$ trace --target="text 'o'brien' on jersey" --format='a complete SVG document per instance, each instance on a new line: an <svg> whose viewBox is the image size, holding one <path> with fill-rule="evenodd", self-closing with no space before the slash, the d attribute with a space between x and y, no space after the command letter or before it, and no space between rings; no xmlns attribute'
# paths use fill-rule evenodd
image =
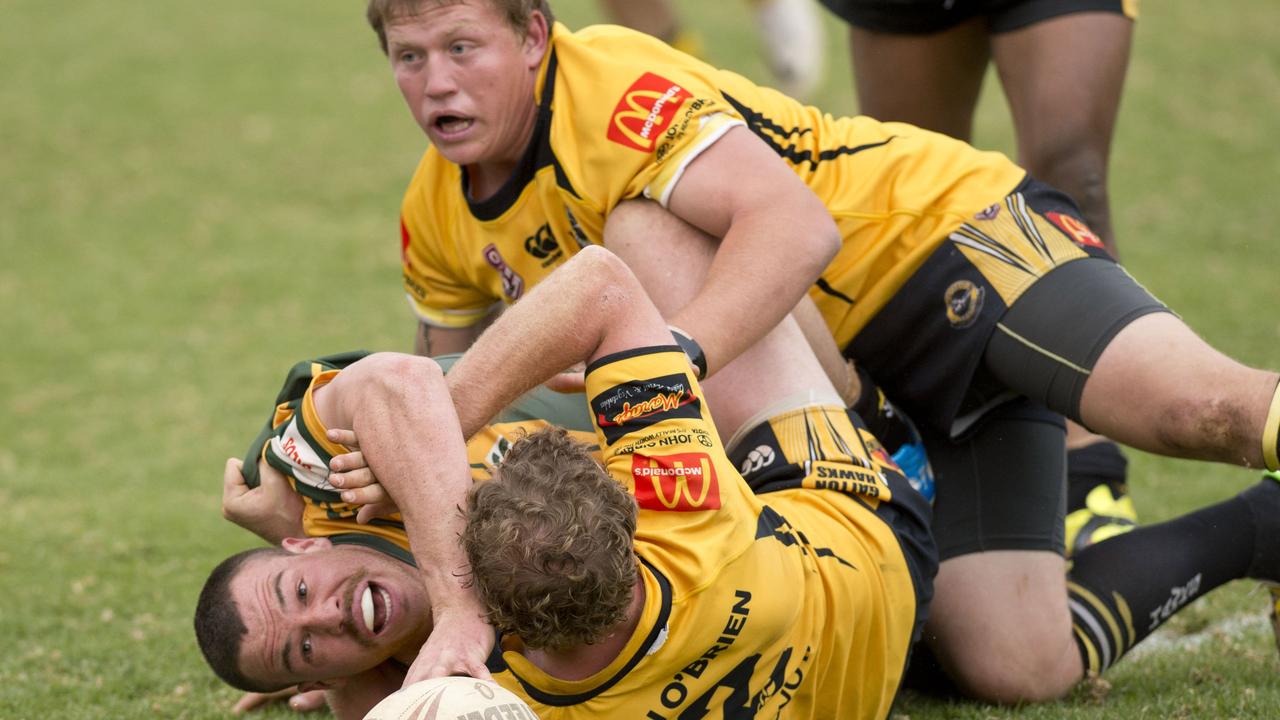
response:
<svg viewBox="0 0 1280 720"><path fill-rule="evenodd" d="M835 118L728 71L719 70L643 34L613 26L590 27L575 33L556 23L537 83L538 114L531 141L516 172L495 196L476 202L467 197L465 170L445 160L434 148L427 149L404 196L401 217L404 288L421 321L437 326L464 327L479 321L496 305L514 302L583 246L601 243L605 218L620 201L644 196L665 203L689 164L726 133L745 126L782 158L826 205L844 237L844 246L812 292L841 345L879 308L953 228L1010 192L1026 174L1001 154L982 152L945 136L900 123L882 123L866 117Z"/></svg>
<svg viewBox="0 0 1280 720"><path fill-rule="evenodd" d="M646 598L636 629L618 658L593 676L574 681L553 677L524 658L519 638L503 638L501 663L489 665L497 681L525 698L543 720L621 717L660 720L679 718L884 718L898 683L910 633L914 601L903 565L891 532L872 513L843 494L801 489L793 492L822 497L789 499L784 491L764 500L754 496L725 454L701 392L679 347L640 348L598 359L587 368L587 395L606 471L634 495L639 510L635 543ZM905 624L885 621L887 606L907 609ZM864 538L858 522L880 528Z"/></svg>
<svg viewBox="0 0 1280 720"><path fill-rule="evenodd" d="M369 354L360 350L300 362L291 368L277 397L277 405L270 420L250 446L244 466L246 479L251 486L258 486L257 460L262 459L286 476L293 488L304 500L302 524L304 533L310 537L327 537L365 535L381 538L404 552L394 556L411 563L408 540L400 514L376 518L365 524L355 522L359 506L344 502L329 481L329 460L350 450L346 447L329 441L326 436L328 430L315 412L314 393L334 379L343 368ZM473 482L488 480L513 443L522 437L550 425L540 418L488 424L469 439L466 446ZM578 430L569 430L570 437L594 448L595 434Z"/></svg>

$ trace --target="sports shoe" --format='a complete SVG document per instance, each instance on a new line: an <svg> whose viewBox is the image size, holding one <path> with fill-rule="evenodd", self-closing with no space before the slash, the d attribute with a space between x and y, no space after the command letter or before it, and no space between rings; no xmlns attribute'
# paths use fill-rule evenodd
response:
<svg viewBox="0 0 1280 720"><path fill-rule="evenodd" d="M1068 555L1073 555L1093 544L1133 530L1137 525L1137 516L1131 499L1124 484L1102 483L1092 489L1086 497L1085 506L1068 514L1066 518L1066 544Z"/></svg>
<svg viewBox="0 0 1280 720"><path fill-rule="evenodd" d="M813 0L754 0L756 23L765 55L765 61L776 80L778 89L789 96L803 100L813 92L821 79L824 59L824 36L822 24Z"/></svg>
<svg viewBox="0 0 1280 720"><path fill-rule="evenodd" d="M1118 445L1106 439L1070 450L1067 454L1067 515L1065 523L1066 550L1069 557L1097 542L1128 532L1137 526L1137 515L1126 485L1127 473L1127 460Z"/></svg>

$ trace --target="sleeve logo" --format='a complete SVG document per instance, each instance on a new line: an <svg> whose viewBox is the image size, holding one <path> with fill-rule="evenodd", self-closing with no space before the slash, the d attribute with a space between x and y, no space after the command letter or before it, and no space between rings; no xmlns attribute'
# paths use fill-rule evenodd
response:
<svg viewBox="0 0 1280 720"><path fill-rule="evenodd" d="M645 152L652 152L658 139L673 121L683 103L692 96L690 92L675 83L652 73L646 73L629 87L617 104L610 120L607 136L613 142Z"/></svg>
<svg viewBox="0 0 1280 720"><path fill-rule="evenodd" d="M1102 249L1106 247L1100 237L1095 233L1081 220L1072 216L1054 212L1047 212L1045 216L1079 245Z"/></svg>
<svg viewBox="0 0 1280 720"><path fill-rule="evenodd" d="M636 453L632 457L632 472L637 503L642 508L659 511L685 512L718 509L721 505L717 476L711 459L706 453L690 453L648 456Z"/></svg>
<svg viewBox="0 0 1280 720"><path fill-rule="evenodd" d="M596 425L610 446L630 432L648 427L666 419L699 419L701 415L700 401L690 388L687 377L683 374L673 374L645 380L638 380L616 385L591 399L591 407Z"/></svg>

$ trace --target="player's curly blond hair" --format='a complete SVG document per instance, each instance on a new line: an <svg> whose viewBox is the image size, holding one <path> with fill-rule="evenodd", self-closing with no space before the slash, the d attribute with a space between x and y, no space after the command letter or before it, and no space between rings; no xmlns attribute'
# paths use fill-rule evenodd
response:
<svg viewBox="0 0 1280 720"><path fill-rule="evenodd" d="M462 2L465 0L369 0L366 12L368 22L377 35L382 51L387 53L386 25L401 18L417 14L422 6L430 4L439 5ZM520 36L524 37L532 11L536 10L544 16L549 26L554 23L554 16L547 0L480 0L489 2L505 16L509 24Z"/></svg>
<svg viewBox="0 0 1280 720"><path fill-rule="evenodd" d="M572 440L563 429L549 428L515 441L491 481L475 484L467 499L467 525L462 538L473 572L473 581L488 611L489 620L498 630L516 635L531 648L560 649L598 641L625 618L639 571L634 549L637 507L633 497L604 471L584 446Z"/></svg>

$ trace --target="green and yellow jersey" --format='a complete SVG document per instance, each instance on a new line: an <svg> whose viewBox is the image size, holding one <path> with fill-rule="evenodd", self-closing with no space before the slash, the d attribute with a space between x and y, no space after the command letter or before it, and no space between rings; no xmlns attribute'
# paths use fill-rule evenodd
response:
<svg viewBox="0 0 1280 720"><path fill-rule="evenodd" d="M531 142L516 172L495 196L476 203L467 197L465 171L429 147L419 164L401 205L402 257L406 293L422 321L442 327L465 327L478 321L497 304L514 302L583 246L601 243L605 217L622 200L645 196L665 204L687 165L731 128L745 125L776 151L824 202L844 236L844 246L811 292L842 348L951 231L1013 190L1025 173L1001 154L981 152L948 137L900 123L882 123L866 117L835 118L727 71L717 69L642 34L612 26L590 27L574 34L557 23L535 88L539 111Z"/></svg>
<svg viewBox="0 0 1280 720"><path fill-rule="evenodd" d="M328 482L328 463L335 456L350 450L325 438L327 429L315 413L314 391L328 384L345 367L369 354L361 350L300 362L291 368L277 397L273 415L251 445L243 469L249 486L258 485L257 460L262 459L286 476L293 488L304 500L302 526L306 536L372 546L412 564L412 556L400 514L376 518L366 525L355 522L359 506L342 502L338 491ZM505 411L498 421L484 427L466 442L473 481L487 480L513 442L554 422L568 429L572 437L593 447L595 440L585 413L574 413L549 391L540 390ZM456 356L435 359L447 370ZM530 416L525 408L535 409L545 417Z"/></svg>
<svg viewBox="0 0 1280 720"><path fill-rule="evenodd" d="M828 718L885 718L900 680L916 620L916 589L895 534L866 502L888 502L888 487L869 472L865 496L797 487L757 498L726 455L683 352L673 347L644 349L601 358L587 369L587 393L604 466L636 499L639 510L635 545L647 598L637 627L622 653L610 665L584 680L568 681L545 674L525 658L518 638L502 638L502 662L490 665L497 681L525 698L543 720L609 717L643 718L734 717ZM842 439L859 468L891 469L859 450L856 432Z"/></svg>

